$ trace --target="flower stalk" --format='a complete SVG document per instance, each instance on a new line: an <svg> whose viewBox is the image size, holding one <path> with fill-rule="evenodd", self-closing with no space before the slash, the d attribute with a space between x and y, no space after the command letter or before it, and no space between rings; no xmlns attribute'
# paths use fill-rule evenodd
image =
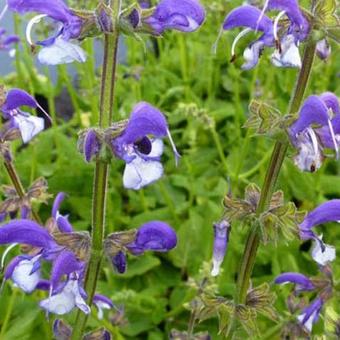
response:
<svg viewBox="0 0 340 340"><path fill-rule="evenodd" d="M103 239L105 231L105 217L107 190L107 182L109 170L109 164L104 160L97 158L94 175L94 183L92 209L92 248L85 281L85 290L88 295L88 299L87 303L91 305L95 291L103 253ZM106 128L110 126L112 119L117 57L119 33L117 25L121 2L120 0L111 1L111 7L113 14L114 29L113 33L105 34L104 43L104 51L103 68L101 82L100 108L99 115L99 128ZM80 311L78 311L73 329L72 339L77 340L82 338L85 328L88 316Z"/></svg>
<svg viewBox="0 0 340 340"><path fill-rule="evenodd" d="M18 174L12 161L8 161L4 160L4 166L11 181L17 193L17 194L20 198L24 198L26 194L25 190ZM33 218L37 223L42 224L40 218L36 212L32 209L31 213Z"/></svg>
<svg viewBox="0 0 340 340"><path fill-rule="evenodd" d="M241 262L240 273L238 277L235 301L239 304L244 304L249 286L250 279L256 258L257 251L260 241L260 237L258 233L258 228L255 224L252 228L249 233ZM275 187L288 147L288 142L277 141L274 147L261 192L260 200L257 209L257 214L261 214L267 208ZM306 45L303 57L302 66L300 70L289 106L288 113L296 113L299 109L302 102L311 72L315 54L316 44L311 38Z"/></svg>

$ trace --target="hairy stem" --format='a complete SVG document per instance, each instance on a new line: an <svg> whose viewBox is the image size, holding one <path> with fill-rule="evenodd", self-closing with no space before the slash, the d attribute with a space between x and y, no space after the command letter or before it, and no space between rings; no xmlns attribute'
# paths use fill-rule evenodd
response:
<svg viewBox="0 0 340 340"><path fill-rule="evenodd" d="M260 241L257 225L255 225L250 231L246 242L237 283L237 287L235 301L239 304L244 304L246 300L246 297L253 268L256 260L256 256ZM284 159L288 148L288 142L277 141L274 147L261 192L260 199L257 210L257 214L260 214L266 210L272 196L281 168ZM307 42L305 49L302 63L302 67L299 73L289 106L288 113L296 113L299 109L303 99L306 90L314 59L316 43L311 40Z"/></svg>
<svg viewBox="0 0 340 340"><path fill-rule="evenodd" d="M26 193L24 188L19 177L12 161L4 161L4 165L6 170L15 189L18 196L22 199L25 197ZM42 223L37 213L31 209L31 213L33 218L36 222L40 224Z"/></svg>
<svg viewBox="0 0 340 340"><path fill-rule="evenodd" d="M102 246L105 229L105 217L107 190L107 182L109 170L109 164L98 158L96 162L94 177L94 183L92 209L92 248L85 281L85 290L88 295L87 303L91 306L93 297L95 293L103 252ZM113 18L115 25L113 34L106 34L104 40L104 53L103 68L101 82L100 108L99 115L99 127L106 128L110 126L112 119L113 103L114 97L117 56L119 33L116 21L119 15L121 2L120 0L111 1L111 6L113 13ZM76 319L73 329L72 340L81 339L85 329L88 316L79 310Z"/></svg>

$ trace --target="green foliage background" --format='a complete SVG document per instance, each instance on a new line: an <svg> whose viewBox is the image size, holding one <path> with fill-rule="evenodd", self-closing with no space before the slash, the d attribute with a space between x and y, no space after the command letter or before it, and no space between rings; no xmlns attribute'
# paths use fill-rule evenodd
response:
<svg viewBox="0 0 340 340"><path fill-rule="evenodd" d="M187 284L188 277L196 277L203 263L211 260L213 231L212 223L220 218L222 211L222 200L228 189L228 176L234 197L242 195L246 185L252 182L261 185L274 141L241 128L247 118L250 99L255 97L265 101L285 112L298 70L274 68L270 63L270 51L265 51L258 67L251 71L241 71L243 49L251 40L252 36L242 39L237 47L239 57L234 64L229 63L231 43L237 31L225 33L220 41L216 55L210 51L226 14L241 1L205 1L207 21L198 32L186 35L178 32L167 32L163 38L156 40L144 38L145 46L132 38L124 38L122 42L126 47L127 59L118 68L114 120L127 119L133 106L142 99L152 104L166 114L173 137L182 155L180 166L176 168L169 144L164 155L165 175L162 180L138 192L125 190L122 186L123 161L112 161L107 206L107 233L136 227L149 220L158 219L166 221L177 230L179 240L177 248L168 254L153 254L129 259L128 270L124 275L116 275L105 261L98 287L99 292L108 296L118 305L124 304L128 322L122 327L116 327L109 321L114 312L106 312L104 320L98 320L94 308L88 329L101 325L110 329L116 339L166 339L171 328L186 329L190 313L182 306L195 296ZM86 164L77 150L77 131L96 121L99 96L99 69L94 68L93 47L91 40L83 42L89 57L86 63L69 66L59 66L57 83L52 85L48 68L39 74L34 59L23 43L14 62L18 71L1 80L8 88L15 86L47 98L54 125L42 133L27 146L15 144L15 163L25 187L42 175L48 180L50 193L66 192L69 196L62 207L62 213L70 213L70 220L77 230L90 230L93 165ZM51 338L52 317L48 320L36 304L46 293L36 292L28 297L8 282L0 295L0 339L16 339ZM278 187L284 190L286 200L293 200L300 209L309 210L325 200L340 196L339 162L327 160L321 170L314 174L300 173L288 157L284 163ZM296 271L309 275L317 274L317 267L311 260L309 253L310 244L303 245L297 240L289 244L279 242L277 248L272 245L261 246L253 275L253 285L272 281L274 276L285 271ZM234 224L223 272L216 280L221 295L232 298L247 228ZM331 58L326 62L316 60L306 95L332 91L339 95L339 48L333 44ZM334 224L321 229L327 242L339 247L340 229ZM213 338L217 340L217 319L211 319L198 325L195 330L209 330ZM276 305L282 313L286 308L284 300L289 290L273 287L278 296ZM73 109L60 106L60 94L66 90L69 94ZM52 200L48 204L36 207L44 221L49 217ZM0 184L9 183L4 168L0 165ZM271 321L260 319L260 326L265 330L274 326ZM339 260L333 264L335 279L340 278ZM336 316L340 306L328 306L326 312ZM76 80L70 76L70 69L77 70ZM75 315L74 311L66 318L71 324ZM321 323L316 330L320 335L324 332ZM72 112L72 119L65 120L66 112ZM17 30L22 19L15 18ZM1 246L0 253L6 248Z"/></svg>

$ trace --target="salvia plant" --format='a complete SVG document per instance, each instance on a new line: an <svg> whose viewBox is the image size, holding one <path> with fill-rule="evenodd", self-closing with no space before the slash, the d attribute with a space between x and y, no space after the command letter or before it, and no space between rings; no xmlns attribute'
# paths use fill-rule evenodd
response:
<svg viewBox="0 0 340 340"><path fill-rule="evenodd" d="M4 77L0 85L0 144L2 199L0 203L1 287L1 339L53 338L58 339L261 339L340 338L338 269L336 265L337 234L330 225L340 221L339 177L340 137L340 104L336 93L339 71L336 67L340 31L337 0L284 0L245 1L241 4L224 1L174 0L141 1L107 0L75 1L53 0L4 0L0 18L0 53L14 61L16 73ZM14 17L14 33L1 23ZM125 62L120 61L122 49L125 53ZM99 53L103 63L95 64Z"/></svg>

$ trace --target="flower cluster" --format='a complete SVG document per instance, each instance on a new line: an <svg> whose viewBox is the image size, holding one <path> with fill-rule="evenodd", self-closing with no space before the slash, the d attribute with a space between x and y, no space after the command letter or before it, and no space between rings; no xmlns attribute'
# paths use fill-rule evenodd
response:
<svg viewBox="0 0 340 340"><path fill-rule="evenodd" d="M102 1L98 6L95 11L80 11L69 8L63 0L40 1L30 0L8 0L8 9L21 14L32 12L40 13L29 21L26 31L27 41L33 47L37 45L42 46L38 53L38 59L41 63L51 65L70 63L75 61L80 62L85 62L87 57L85 51L79 46L79 42L85 38L111 32L114 28L112 22L112 12ZM197 0L162 0L155 8L143 10L141 7L133 8L126 17L124 9L120 14L124 23L122 29L129 27L128 31L147 33L155 35L161 35L165 30L173 29L185 32L191 32L197 30L202 24L205 18L205 10ZM55 31L48 38L42 41L33 42L31 37L33 26L40 23L42 19L49 19L54 23Z"/></svg>
<svg viewBox="0 0 340 340"><path fill-rule="evenodd" d="M265 48L275 48L271 58L272 64L278 67L301 67L301 60L298 45L309 37L310 29L310 24L299 7L297 0L285 1L287 0L268 0L262 10L250 5L244 5L237 8L230 12L226 17L223 23L221 30L229 30L238 27L247 27L239 33L233 42L231 52L233 61L236 58L235 49L237 43L243 36L252 32L256 33L258 32L262 33L260 37L251 43L245 50L243 54L245 62L242 66L243 69L248 70L256 66L262 53ZM318 54L322 59L326 59L330 52L328 42L324 39L318 43L317 48ZM271 11L280 11L274 20L273 20L264 13ZM288 20L282 20L285 16Z"/></svg>
<svg viewBox="0 0 340 340"><path fill-rule="evenodd" d="M340 200L335 199L322 204L312 211L309 212L299 227L301 240L314 240L314 245L311 253L312 257L318 264L320 270L326 278L325 280L316 279L310 279L299 273L284 273L280 275L275 279L275 283L282 284L290 282L295 284L294 296L302 292L313 292L317 294L314 300L307 306L303 308L297 318L298 322L310 333L312 329L312 325L318 321L322 308L328 299L332 298L332 273L329 266L330 262L336 258L335 247L325 244L322 240L322 236L315 234L312 228L325 223L332 222L338 222L340 218Z"/></svg>
<svg viewBox="0 0 340 340"><path fill-rule="evenodd" d="M10 250L18 244L25 244L27 250L24 254L14 257L7 266L4 273L4 282L11 279L15 285L27 293L31 293L37 289L49 291L49 296L40 302L40 307L51 313L62 315L70 312L73 308L77 307L85 313L90 313L90 307L86 304L87 295L83 288L86 266L88 259L88 252L90 244L89 234L82 232L75 232L67 217L59 213L59 208L65 197L65 193L59 193L56 197L52 209L52 217L47 223L46 227L40 225L33 221L27 219L13 220L0 227L0 244L11 244L3 254L2 264ZM172 228L164 222L153 221L143 225L135 231L134 235L124 247L133 255L140 255L149 250L163 252L168 251L175 247L177 242L176 234ZM103 316L103 309L111 309L113 305L109 298L96 293L92 301L98 309L98 318ZM118 272L123 273L126 267L126 255L119 250L111 259ZM44 261L52 263L50 276L47 280L42 278L41 269ZM115 245L120 248L119 239L113 233L107 240L116 240Z"/></svg>

